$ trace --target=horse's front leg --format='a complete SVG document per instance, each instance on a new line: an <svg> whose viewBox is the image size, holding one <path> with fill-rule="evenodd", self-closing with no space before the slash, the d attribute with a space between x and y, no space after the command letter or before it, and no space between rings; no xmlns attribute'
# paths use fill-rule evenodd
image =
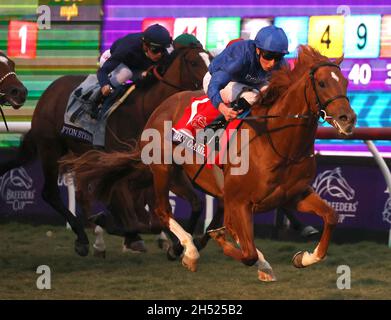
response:
<svg viewBox="0 0 391 320"><path fill-rule="evenodd" d="M324 222L324 227L322 235L320 241L318 245L315 249L313 253L306 252L300 252L296 253L292 260L293 265L298 268L302 268L311 265L320 261L324 259L327 253L328 248L332 232L338 221L337 215L333 209L316 193L313 190L310 194L296 204L296 210L300 212L306 212L316 214L323 218Z"/></svg>

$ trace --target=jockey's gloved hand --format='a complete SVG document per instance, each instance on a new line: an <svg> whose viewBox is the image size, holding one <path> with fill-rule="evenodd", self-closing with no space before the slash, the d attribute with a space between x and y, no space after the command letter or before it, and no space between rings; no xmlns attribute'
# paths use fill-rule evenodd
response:
<svg viewBox="0 0 391 320"><path fill-rule="evenodd" d="M136 87L140 88L144 88L150 85L155 81L156 81L156 77L154 75L152 70L147 70L142 73L140 78L136 80L135 81Z"/></svg>
<svg viewBox="0 0 391 320"><path fill-rule="evenodd" d="M101 88L101 92L103 96L107 96L113 92L115 90L111 87L112 86L108 84L106 85Z"/></svg>
<svg viewBox="0 0 391 320"><path fill-rule="evenodd" d="M234 110L234 109L229 107L223 103L220 103L218 107L218 110L223 114L225 119L228 121L235 119L243 110Z"/></svg>

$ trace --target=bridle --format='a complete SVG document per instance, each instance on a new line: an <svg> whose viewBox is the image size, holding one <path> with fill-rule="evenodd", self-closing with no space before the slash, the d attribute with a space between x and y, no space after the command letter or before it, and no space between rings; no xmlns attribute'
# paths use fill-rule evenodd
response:
<svg viewBox="0 0 391 320"><path fill-rule="evenodd" d="M312 67L309 73L309 78L311 82L315 95L316 99L317 113L311 112L311 107L307 97L307 81L304 88L304 95L307 106L310 112L310 115L300 115L290 116L290 118L298 118L296 119L305 118L314 118L318 121L321 116L325 121L334 117L327 115L326 109L329 104L338 99L346 99L349 103L349 98L345 95L338 95L333 97L329 99L324 102L321 102L315 81L315 74L318 69L326 66L338 68L340 71L340 66L334 63L330 62L322 62ZM312 144L309 145L301 155L295 158L287 157L278 152L274 145L269 131L267 131L267 137L270 144L275 153L280 157L285 160L287 166L290 163L298 163L309 156L313 156L312 152L310 151ZM279 117L277 116L271 116L274 117Z"/></svg>
<svg viewBox="0 0 391 320"><path fill-rule="evenodd" d="M4 82L5 79L12 75L15 75L16 78L16 73L14 72L9 72L7 73L1 78L0 79L0 84L1 86L2 82ZM7 94L0 91L0 97L3 96L4 96Z"/></svg>
<svg viewBox="0 0 391 320"><path fill-rule="evenodd" d="M5 115L1 107L5 105L6 104L1 102L2 98L3 97L7 94L5 93L0 91L0 112L4 122L7 132L9 132L9 128L6 120ZM1 78L0 79L0 86L9 76L14 75L16 78L16 73L14 72L8 72Z"/></svg>
<svg viewBox="0 0 391 320"><path fill-rule="evenodd" d="M331 98L322 103L320 99L315 81L315 74L318 69L326 66L338 68L340 71L340 66L334 63L330 62L323 62L314 66L310 71L310 78L316 98L316 102L318 110L318 117L322 117L324 120L331 119L332 119L332 117L327 115L326 109L329 104L338 99L345 99L349 102L349 98L345 95L338 95ZM307 106L309 107L309 104L307 99L307 95L305 94L305 98ZM305 91L306 93L306 85L305 87Z"/></svg>
<svg viewBox="0 0 391 320"><path fill-rule="evenodd" d="M158 80L167 85L181 91L192 90L197 90L199 89L201 85L196 82L196 80L194 80L193 84L192 82L193 88L185 88L172 83L164 78L164 75L162 75L157 71L158 67L154 67L152 70L154 75ZM188 60L186 60L186 57L188 53L191 49L197 49L197 47L191 47L182 49L183 50L187 49L187 52L181 56L181 64L184 63L186 70L186 74L191 74L190 69L188 65ZM180 72L180 77L179 82L182 83L182 72ZM201 49L203 48L198 48Z"/></svg>

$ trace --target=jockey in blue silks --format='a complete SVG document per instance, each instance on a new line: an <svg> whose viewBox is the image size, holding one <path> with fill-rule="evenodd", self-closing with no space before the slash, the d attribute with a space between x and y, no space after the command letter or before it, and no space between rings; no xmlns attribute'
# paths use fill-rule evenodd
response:
<svg viewBox="0 0 391 320"><path fill-rule="evenodd" d="M246 40L238 41L227 47L217 56L212 61L209 67L209 72L204 76L203 86L214 107L218 109L228 121L236 118L241 111L251 106L257 99L259 95L259 90L264 91L267 87L271 71L278 69L286 63L284 55L288 53L288 39L283 29L273 26L268 26L260 29L254 40ZM233 110L231 102L237 99L239 94L241 95L237 105ZM244 87L250 87L250 91L243 92Z"/></svg>
<svg viewBox="0 0 391 320"><path fill-rule="evenodd" d="M154 24L147 28L144 32L140 33L129 34L115 41L109 50L105 51L100 58L100 67L97 73L98 80L101 87L101 92L104 97L109 96L104 103L102 112L103 114L116 97L110 98L113 92L128 80L137 80L141 78L141 74L150 67L155 64L168 55L167 47L168 49L172 42L171 36L166 28L158 24Z"/></svg>

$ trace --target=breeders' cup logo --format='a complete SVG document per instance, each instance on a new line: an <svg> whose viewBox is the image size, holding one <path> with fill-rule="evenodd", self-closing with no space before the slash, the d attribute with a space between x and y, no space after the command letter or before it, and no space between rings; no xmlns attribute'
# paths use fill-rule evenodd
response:
<svg viewBox="0 0 391 320"><path fill-rule="evenodd" d="M382 212L383 217L383 221L385 221L391 224L391 197L389 197L386 202L385 205L383 213Z"/></svg>
<svg viewBox="0 0 391 320"><path fill-rule="evenodd" d="M355 214L357 210L358 201L353 202L355 195L355 190L350 186L346 180L342 175L341 169L342 168L338 167L333 170L327 170L322 173L318 175L314 183L313 182L313 187L315 190L322 198L327 197L331 197L334 199L330 200L325 199L330 206L339 213L339 222L342 223L346 217L355 218Z"/></svg>
<svg viewBox="0 0 391 320"><path fill-rule="evenodd" d="M0 193L2 198L6 203L11 205L14 211L23 210L25 206L29 204L33 204L35 197L35 189L33 189L33 181L24 168L20 167L20 168L13 169L0 177Z"/></svg>

